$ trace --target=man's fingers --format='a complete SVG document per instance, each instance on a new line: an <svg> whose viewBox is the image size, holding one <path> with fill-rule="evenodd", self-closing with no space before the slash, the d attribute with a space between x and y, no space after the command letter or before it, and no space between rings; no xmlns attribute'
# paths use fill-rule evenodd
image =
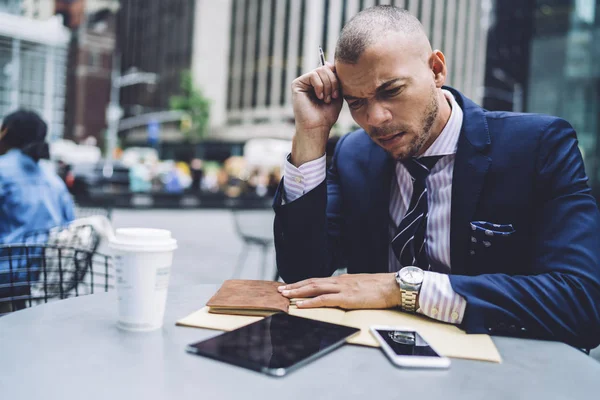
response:
<svg viewBox="0 0 600 400"><path fill-rule="evenodd" d="M326 278L311 278L294 283L290 284L283 284L277 288L279 291L297 289L304 286L319 283L329 283L336 282L335 278L331 277Z"/></svg>
<svg viewBox="0 0 600 400"><path fill-rule="evenodd" d="M331 84L331 99L337 99L339 95L339 83L337 77L333 71L329 68L325 67L324 70L328 77Z"/></svg>
<svg viewBox="0 0 600 400"><path fill-rule="evenodd" d="M309 299L295 302L298 308L308 308L331 307L338 307L342 305L342 301L343 297L336 293L334 294L325 294Z"/></svg>
<svg viewBox="0 0 600 400"><path fill-rule="evenodd" d="M280 293L284 296L290 298L304 298L320 296L320 295L333 293L337 293L341 290L338 285L330 283L313 283L301 287L296 289L288 290L284 290Z"/></svg>
<svg viewBox="0 0 600 400"><path fill-rule="evenodd" d="M313 92L317 98L323 100L326 104L330 104L332 100L340 97L340 87L335 70L335 66L330 63L326 63L326 65L320 67L294 80L292 84L292 91L296 90L302 92Z"/></svg>
<svg viewBox="0 0 600 400"><path fill-rule="evenodd" d="M324 99L324 84L322 80L320 75L315 71L310 72L308 77L309 79L310 85L314 90L315 95L320 99Z"/></svg>
<svg viewBox="0 0 600 400"><path fill-rule="evenodd" d="M281 293L284 290L289 290L298 288L316 281L316 279L311 279L310 279L305 280L296 282L296 283L279 286L278 289Z"/></svg>
<svg viewBox="0 0 600 400"><path fill-rule="evenodd" d="M329 104L331 101L333 90L333 84L331 80L332 77L335 78L328 67L324 66L319 68L315 70L321 79L323 83L323 95L322 99L325 103Z"/></svg>

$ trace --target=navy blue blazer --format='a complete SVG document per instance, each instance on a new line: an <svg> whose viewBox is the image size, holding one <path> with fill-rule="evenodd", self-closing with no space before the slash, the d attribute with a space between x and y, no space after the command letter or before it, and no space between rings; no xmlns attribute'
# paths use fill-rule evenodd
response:
<svg viewBox="0 0 600 400"><path fill-rule="evenodd" d="M467 299L467 307L461 327L469 333L485 333L558 340L583 348L594 348L600 343L600 213L587 185L587 178L574 129L564 120L549 116L486 111L454 89L448 87L465 113L454 166L451 207L451 271L450 280L453 290ZM389 221L389 203L394 161L360 129L339 139L326 182L292 203L281 205L282 183L275 196L274 207L276 214L274 226L278 271L287 283L313 277L329 277L337 268L346 267L349 273L379 273L388 271ZM472 230L472 221L483 221L499 225L499 231L512 226L512 234L487 236L484 230Z"/></svg>

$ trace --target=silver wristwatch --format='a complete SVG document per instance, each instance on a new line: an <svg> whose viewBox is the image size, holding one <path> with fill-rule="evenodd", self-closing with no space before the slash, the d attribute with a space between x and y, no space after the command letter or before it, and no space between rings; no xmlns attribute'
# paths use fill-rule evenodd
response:
<svg viewBox="0 0 600 400"><path fill-rule="evenodd" d="M401 307L403 311L412 313L416 312L416 304L417 296L420 290L424 277L424 273L422 269L414 266L406 266L396 273L396 279L401 291Z"/></svg>

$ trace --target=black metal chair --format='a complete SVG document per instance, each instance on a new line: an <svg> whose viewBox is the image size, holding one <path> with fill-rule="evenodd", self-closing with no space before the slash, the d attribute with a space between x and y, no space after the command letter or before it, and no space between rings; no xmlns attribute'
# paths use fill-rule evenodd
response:
<svg viewBox="0 0 600 400"><path fill-rule="evenodd" d="M235 229L238 236L243 241L243 246L233 273L234 278L239 276L246 262L249 251L252 246L258 247L261 252L261 271L260 278L265 280L267 271L268 259L268 253L274 247L273 230L273 221L274 215L272 209L266 209L248 208L238 205L231 209ZM275 264L275 275L273 279L277 281L279 277Z"/></svg>
<svg viewBox="0 0 600 400"><path fill-rule="evenodd" d="M85 249L45 244L20 244L16 245L0 245L0 316L15 311L51 301L74 297L112 289L114 285L114 269L111 257Z"/></svg>

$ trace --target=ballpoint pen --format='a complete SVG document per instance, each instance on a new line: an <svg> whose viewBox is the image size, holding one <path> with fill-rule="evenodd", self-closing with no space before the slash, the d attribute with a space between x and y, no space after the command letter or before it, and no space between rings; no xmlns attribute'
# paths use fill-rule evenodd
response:
<svg viewBox="0 0 600 400"><path fill-rule="evenodd" d="M319 48L319 53L320 61L320 65L323 66L325 65L325 59L323 51L323 50L320 45Z"/></svg>

